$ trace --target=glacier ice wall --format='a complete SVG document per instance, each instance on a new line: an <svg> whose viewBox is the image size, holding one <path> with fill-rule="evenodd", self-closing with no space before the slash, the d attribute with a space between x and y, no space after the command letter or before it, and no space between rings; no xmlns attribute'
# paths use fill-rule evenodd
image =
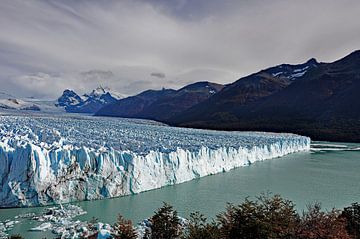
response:
<svg viewBox="0 0 360 239"><path fill-rule="evenodd" d="M152 122L134 120L81 117L74 118L66 117L53 118L49 117L9 116L0 116L0 207L32 206L86 200L107 198L132 194L165 186L180 183L204 176L230 170L234 168L248 165L254 162L273 158L296 152L310 150L310 138L291 134L281 134L254 132L225 132L175 128L156 124Z"/></svg>

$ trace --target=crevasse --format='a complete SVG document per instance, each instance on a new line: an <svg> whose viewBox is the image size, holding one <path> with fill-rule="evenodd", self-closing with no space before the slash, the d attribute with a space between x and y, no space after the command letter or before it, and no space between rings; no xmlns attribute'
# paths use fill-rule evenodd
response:
<svg viewBox="0 0 360 239"><path fill-rule="evenodd" d="M101 143L88 142L91 135L97 132L102 132L102 127L114 126L102 121L104 119L83 122L79 119L70 119L66 118L53 124L54 119L42 118L37 119L13 117L0 117L0 197L1 207L31 206L115 197L131 194L188 181L196 178L227 171L256 162L278 157L295 152L310 150L310 138L291 134L216 132L174 128L163 126L140 123L118 121L112 122L116 126L112 134L112 141L116 141L118 137L126 137L125 141L108 145ZM75 124L74 120L78 120L78 128L69 130L69 126ZM105 131L96 137L106 140L101 134L107 135ZM90 124L94 123L94 128L83 127ZM72 143L71 137L77 138L76 143ZM131 146L127 147L119 147L123 144ZM222 145L221 139L227 139ZM83 131L83 135L76 134ZM145 134L139 136L139 132ZM169 139L168 133L172 135Z"/></svg>

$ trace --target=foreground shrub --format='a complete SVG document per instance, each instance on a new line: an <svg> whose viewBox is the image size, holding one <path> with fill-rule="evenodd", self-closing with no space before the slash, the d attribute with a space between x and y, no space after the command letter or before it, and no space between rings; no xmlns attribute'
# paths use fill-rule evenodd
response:
<svg viewBox="0 0 360 239"><path fill-rule="evenodd" d="M293 238L295 234L296 229L299 219L293 205L290 201L282 199L278 194L273 197L269 197L269 195L262 195L255 201L245 200L245 202L237 206L230 204L228 205L225 213L219 215L218 218L219 225L222 237L227 238L270 238Z"/></svg>
<svg viewBox="0 0 360 239"><path fill-rule="evenodd" d="M346 229L346 222L344 218L340 216L339 211L333 210L329 212L322 212L320 204L314 204L316 205L309 206L307 212L304 212L297 232L297 238L300 239L349 239L351 238Z"/></svg>
<svg viewBox="0 0 360 239"><path fill-rule="evenodd" d="M12 235L8 238L11 239L24 239L21 235L15 234L17 235Z"/></svg>
<svg viewBox="0 0 360 239"><path fill-rule="evenodd" d="M144 238L155 239L172 239L179 238L182 231L181 229L180 220L177 215L177 211L173 209L174 208L165 202L162 207L155 212L155 215L152 216L150 220L150 227L145 234Z"/></svg>
<svg viewBox="0 0 360 239"><path fill-rule="evenodd" d="M137 239L137 234L134 228L131 220L126 220L123 216L119 215L117 221L113 227L113 228L115 232L114 239Z"/></svg>
<svg viewBox="0 0 360 239"><path fill-rule="evenodd" d="M346 222L346 228L349 233L352 237L356 239L360 239L360 204L356 203L354 203L349 207L344 208L344 209L341 215L345 220Z"/></svg>
<svg viewBox="0 0 360 239"><path fill-rule="evenodd" d="M320 204L316 204L308 206L307 210L303 212L301 216L294 210L295 206L291 201L284 199L278 195L272 196L264 194L254 200L247 199L242 203L238 205L228 204L224 213L220 213L211 223L208 223L206 217L198 212L190 214L190 220L184 221L178 217L177 212L173 207L165 203L155 213L149 220L144 220L144 227L140 228L139 233L145 239L261 239L360 239L360 204L355 203L350 206L345 208L342 212L334 209L329 212L322 211ZM119 239L136 239L138 236L130 220L126 220L120 215L111 230L112 238ZM97 220L93 219L88 223L88 228L91 233L86 238L98 238ZM12 239L23 238L20 236L11 236ZM145 235L143 235L145 229Z"/></svg>
<svg viewBox="0 0 360 239"><path fill-rule="evenodd" d="M268 195L263 195L258 198L260 204L260 208L263 215L263 227L268 238L291 238L295 234L299 221L299 217L295 209L295 205L291 201L283 199L280 195L276 195L272 197Z"/></svg>
<svg viewBox="0 0 360 239"><path fill-rule="evenodd" d="M212 223L210 224L206 222L208 220L201 213L197 212L190 214L190 218L187 226L185 234L182 239L216 239L221 238L220 235L220 231L216 224Z"/></svg>
<svg viewBox="0 0 360 239"><path fill-rule="evenodd" d="M219 224L221 234L225 238L263 238L265 237L263 224L261 223L263 219L261 214L259 212L259 205L252 201L246 199L244 203L240 205L236 206L229 204L228 205L225 212L222 214L218 215L217 219Z"/></svg>

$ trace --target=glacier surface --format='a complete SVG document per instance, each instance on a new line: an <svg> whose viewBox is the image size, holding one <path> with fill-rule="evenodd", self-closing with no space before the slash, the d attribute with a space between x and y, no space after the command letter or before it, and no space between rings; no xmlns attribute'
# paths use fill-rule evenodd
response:
<svg viewBox="0 0 360 239"><path fill-rule="evenodd" d="M170 127L150 121L112 118L100 118L81 116L73 117L29 116L21 116L0 116L0 207L10 207L33 206L115 197L132 194L165 186L180 183L208 175L227 171L234 168L300 151L310 150L310 138L291 134L282 134L255 132L229 132L189 129Z"/></svg>

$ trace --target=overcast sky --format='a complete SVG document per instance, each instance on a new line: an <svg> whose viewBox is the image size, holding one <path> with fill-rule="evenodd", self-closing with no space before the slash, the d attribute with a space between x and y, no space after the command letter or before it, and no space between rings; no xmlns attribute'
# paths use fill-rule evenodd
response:
<svg viewBox="0 0 360 239"><path fill-rule="evenodd" d="M19 96L56 97L67 87L83 93L99 85L106 86L125 94L134 94L146 89L175 88L197 81L209 81L221 83L230 83L241 77L267 67L283 63L301 63L312 57L325 62L336 60L355 50L360 48L360 0L195 0L138 0L124 1L98 0L88 1L2 0L0 7L0 90Z"/></svg>

